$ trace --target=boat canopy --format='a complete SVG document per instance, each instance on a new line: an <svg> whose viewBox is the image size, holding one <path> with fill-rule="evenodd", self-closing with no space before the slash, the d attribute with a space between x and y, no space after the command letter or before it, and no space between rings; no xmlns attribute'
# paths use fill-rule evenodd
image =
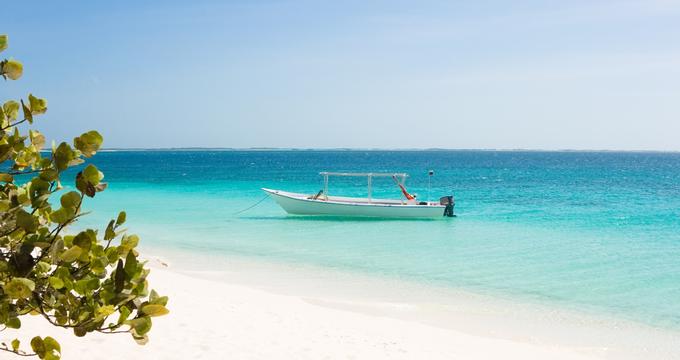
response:
<svg viewBox="0 0 680 360"><path fill-rule="evenodd" d="M383 173L379 172L361 173L337 172L321 172L319 173L324 179L324 183L323 194L327 200L328 192L328 179L330 176L351 177L367 177L368 179L367 186L368 194L368 202L370 203L372 200L372 177L386 177L399 178L398 183L400 184L404 184L406 179L409 175L406 173Z"/></svg>
<svg viewBox="0 0 680 360"><path fill-rule="evenodd" d="M410 176L406 173L372 173L374 172L368 173L357 173L335 172L320 172L319 174L323 176L337 176L360 177L392 177L394 176L404 178Z"/></svg>

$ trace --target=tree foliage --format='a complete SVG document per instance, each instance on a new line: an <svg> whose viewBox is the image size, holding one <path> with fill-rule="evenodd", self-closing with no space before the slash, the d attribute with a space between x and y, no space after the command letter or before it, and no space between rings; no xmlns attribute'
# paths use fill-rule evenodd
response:
<svg viewBox="0 0 680 360"><path fill-rule="evenodd" d="M84 159L93 157L102 145L103 137L96 131L89 131L75 138L72 143L53 144L50 151L44 151L45 137L39 132L30 128L25 134L20 131L20 126L30 126L37 117L47 111L47 100L29 94L25 100L9 100L0 105L0 331L21 326L21 317L28 315L40 316L55 326L71 329L77 337L95 331L103 333L130 333L137 342L144 344L152 324L151 317L167 314L167 298L149 290L146 278L149 273L136 250L139 240L138 236L127 234L122 227L126 220L126 213L122 212L108 223L103 233L90 229L71 233L66 228L85 214L81 210L85 200L106 189L103 174L93 165L82 166ZM0 350L21 355L36 355L42 359L58 359L61 355L61 347L54 338L36 336L30 342L31 353L21 349L28 347L15 340L8 344L0 344ZM0 75L7 80L17 80L22 76L23 66L18 60L7 59L0 61ZM81 168L75 178L75 190L62 186L61 177L71 167ZM0 34L0 52L7 48L9 37Z"/></svg>

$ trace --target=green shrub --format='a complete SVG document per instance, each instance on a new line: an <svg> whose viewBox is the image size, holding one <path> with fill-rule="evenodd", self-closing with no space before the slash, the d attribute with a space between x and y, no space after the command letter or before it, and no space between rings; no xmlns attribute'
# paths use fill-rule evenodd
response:
<svg viewBox="0 0 680 360"><path fill-rule="evenodd" d="M145 344L151 325L151 317L167 314L167 297L160 297L153 289L149 292L146 278L149 272L139 260L136 247L140 239L135 235L128 235L122 227L126 219L125 211L109 222L103 234L91 228L71 234L65 229L85 214L81 210L83 201L106 189L102 174L94 165L88 165L76 174L74 191L62 191L61 176L68 168L82 164L85 158L91 158L100 148L104 138L96 131L89 131L74 139L72 144L64 142L52 145L51 152L44 151L45 137L38 131L31 129L22 134L19 127L30 127L36 118L47 111L47 101L29 94L26 101L9 100L0 106L0 331L21 326L21 317L31 315L40 316L54 326L72 329L76 336L85 336L88 332L115 333L128 332L138 343ZM0 350L21 355L35 354L42 359L58 359L61 355L60 345L52 338L36 336L30 342L31 354L23 350L19 340L0 345ZM10 59L0 61L0 75L7 80L18 80L23 72L23 65L18 61ZM0 34L0 52L7 48L8 37Z"/></svg>

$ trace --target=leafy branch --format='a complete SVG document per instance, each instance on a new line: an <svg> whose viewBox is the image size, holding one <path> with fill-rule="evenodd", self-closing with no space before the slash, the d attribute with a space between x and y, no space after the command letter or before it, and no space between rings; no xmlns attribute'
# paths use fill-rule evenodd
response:
<svg viewBox="0 0 680 360"><path fill-rule="evenodd" d="M87 213L82 212L84 202L107 188L103 173L92 163L80 168L75 178L75 190L62 193L61 177L68 168L79 167L100 149L104 138L96 131L88 131L73 139L72 143L53 144L48 156L42 156L46 138L38 131L30 129L22 135L21 125L32 125L35 119L47 111L47 101L29 94L26 100L4 102L0 107L0 164L9 164L10 168L0 173L0 330L21 328L21 316L39 315L53 326L70 329L78 337L93 332L112 334L129 332L140 345L146 343L152 324L151 318L167 314L167 298L149 289L147 278L149 272L136 249L140 239L135 235L130 235L121 227L126 221L125 211L110 221L102 233L94 229L69 231L71 225ZM21 350L21 343L16 339L9 345L0 343L0 350L20 356L33 356L52 360L61 358L61 347L54 338L34 336L30 341L31 353ZM13 59L0 60L0 76L7 80L18 80L23 72L23 64ZM0 35L0 52L7 48L7 35ZM60 193L59 202L50 202Z"/></svg>

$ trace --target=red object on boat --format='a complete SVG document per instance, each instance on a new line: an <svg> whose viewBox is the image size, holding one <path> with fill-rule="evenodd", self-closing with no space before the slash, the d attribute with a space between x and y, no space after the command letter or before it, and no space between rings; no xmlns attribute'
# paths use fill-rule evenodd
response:
<svg viewBox="0 0 680 360"><path fill-rule="evenodd" d="M405 188L398 180L395 175L393 178L397 184L400 188L407 200L413 200L416 198L408 192Z"/></svg>

